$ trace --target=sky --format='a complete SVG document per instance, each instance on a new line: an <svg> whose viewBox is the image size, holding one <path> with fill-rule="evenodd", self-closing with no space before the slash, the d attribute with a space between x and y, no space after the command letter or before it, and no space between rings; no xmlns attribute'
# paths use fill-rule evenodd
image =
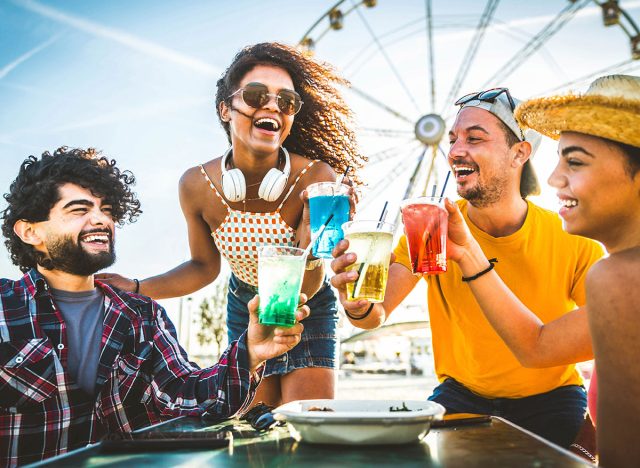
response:
<svg viewBox="0 0 640 468"><path fill-rule="evenodd" d="M81 1L5 0L0 3L0 187L6 192L24 158L64 146L97 148L137 176L137 191L144 212L138 221L117 232L117 263L109 269L138 279L167 271L188 258L186 227L178 204L177 185L184 170L222 154L228 144L214 112L215 82L240 47L263 41L279 41L294 45L336 2L332 0L200 1L177 2L142 0ZM345 16L342 30L328 30L326 17L309 33L316 41L315 56L334 65L357 88L405 116L411 122L432 111L450 119L455 112L447 98L486 3L472 0L432 0L433 68L430 64L424 0L379 0L374 8L359 7ZM640 63L630 61L630 42L619 26L604 27L599 6L589 3L535 53L522 53L523 46L570 3L563 0L501 1L457 96L496 86L508 86L515 97L524 98L544 94L570 81L574 90L584 90L591 74L621 64L620 70L637 74ZM355 112L361 149L373 159L362 174L369 185L357 217L376 217L386 200L394 217L420 149L412 136L413 124L397 118L346 88L344 94ZM544 184L556 161L555 142L545 141L533 159L544 190L535 202L556 210L555 194ZM17 278L20 274L0 245L0 276ZM620 5L640 24L640 1L625 0ZM487 82L516 58L524 63L512 73ZM437 182L441 189L447 164L441 154L436 161ZM161 301L173 315L179 307L179 300ZM455 189L451 183L445 193L455 199ZM339 8L352 9L355 2L347 0ZM431 102L432 79L437 100ZM393 135L382 135L380 130L393 131Z"/></svg>

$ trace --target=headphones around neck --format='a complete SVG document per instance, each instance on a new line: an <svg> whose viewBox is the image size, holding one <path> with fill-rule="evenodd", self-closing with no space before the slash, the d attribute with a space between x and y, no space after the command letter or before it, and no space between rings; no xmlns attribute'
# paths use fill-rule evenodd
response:
<svg viewBox="0 0 640 468"><path fill-rule="evenodd" d="M285 165L282 172L277 167L270 169L264 177L260 185L258 192L259 197L269 202L276 201L281 195L287 183L290 172L290 157L288 152L284 147L280 147L285 157ZM230 147L221 159L222 187L224 195L229 201L236 202L245 200L246 196L246 184L244 176L241 170L237 168L226 170L228 160L232 158L232 148Z"/></svg>

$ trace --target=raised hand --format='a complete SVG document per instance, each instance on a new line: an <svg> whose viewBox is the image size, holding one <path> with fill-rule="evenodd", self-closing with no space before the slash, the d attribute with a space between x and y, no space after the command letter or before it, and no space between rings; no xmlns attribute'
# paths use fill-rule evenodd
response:
<svg viewBox="0 0 640 468"><path fill-rule="evenodd" d="M260 324L258 318L258 314L259 296L256 295L248 304L249 314L249 322L247 334L247 345L249 356L249 361L250 369L253 370L263 361L280 356L294 347L300 342L302 332L304 328L300 321L307 317L310 313L310 309L305 305L307 298L305 294L301 294L299 300L299 306L296 312L296 324L289 328L269 326Z"/></svg>
<svg viewBox="0 0 640 468"><path fill-rule="evenodd" d="M363 299L354 301L350 301L346 292L346 285L355 281L358 277L358 272L355 270L346 271L347 267L356 261L356 253L345 253L348 248L349 244L348 240L344 239L337 244L332 253L334 259L331 263L331 267L335 274L331 279L331 283L338 292L340 301L345 310L356 317L366 312L370 305L369 301Z"/></svg>
<svg viewBox="0 0 640 468"><path fill-rule="evenodd" d="M473 238L467 225L457 204L448 199L445 199L445 208L449 214L448 225L447 254L448 258L458 262L464 258L464 256L470 254L477 241Z"/></svg>

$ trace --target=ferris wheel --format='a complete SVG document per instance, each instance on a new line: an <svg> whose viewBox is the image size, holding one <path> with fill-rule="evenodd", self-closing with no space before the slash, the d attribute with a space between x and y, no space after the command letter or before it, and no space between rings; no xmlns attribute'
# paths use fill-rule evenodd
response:
<svg viewBox="0 0 640 468"><path fill-rule="evenodd" d="M640 32L633 18L618 0L558 0L554 2L523 2L488 0L484 3L464 1L408 0L401 2L385 0L340 0L318 18L300 39L299 47L317 57L333 63L351 82L350 92L369 109L358 113L360 141L375 140L364 146L370 168L393 160L371 180L362 205L370 203L395 180L403 179L404 198L424 193L447 172L446 151L441 144L447 125L456 112L453 102L462 94L500 86L514 86L526 80L528 88L517 96L524 98L583 86L598 75L631 72L640 66ZM357 44L341 42L340 31L357 27L362 40ZM546 3L545 10L532 20L527 17L535 3ZM607 37L615 50L597 50ZM372 90L360 85L366 82L371 87L372 77L379 79ZM582 23L581 32L571 29L572 23ZM514 7L522 11L521 17L514 21Z"/></svg>

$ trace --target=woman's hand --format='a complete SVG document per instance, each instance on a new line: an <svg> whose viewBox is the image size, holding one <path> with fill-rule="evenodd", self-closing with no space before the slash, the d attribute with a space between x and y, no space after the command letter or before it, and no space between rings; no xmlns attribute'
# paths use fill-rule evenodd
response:
<svg viewBox="0 0 640 468"><path fill-rule="evenodd" d="M130 279L116 273L105 272L94 275L95 279L114 287L124 291L132 292L136 291L137 286L136 282L132 279Z"/></svg>
<svg viewBox="0 0 640 468"><path fill-rule="evenodd" d="M300 197L303 203L303 209L301 218L296 231L296 239L298 248L305 249L309 244L311 240L310 215L309 203L309 199L307 190L306 189L301 192Z"/></svg>
<svg viewBox="0 0 640 468"><path fill-rule="evenodd" d="M305 305L307 298L305 294L301 294L299 298L299 303L298 308L295 312L296 324L289 328L269 326L260 324L258 317L259 296L256 295L248 304L249 314L249 322L247 334L247 346L249 357L249 363L251 372L264 361L282 355L297 345L300 341L304 327L300 322L310 314L310 308Z"/></svg>

